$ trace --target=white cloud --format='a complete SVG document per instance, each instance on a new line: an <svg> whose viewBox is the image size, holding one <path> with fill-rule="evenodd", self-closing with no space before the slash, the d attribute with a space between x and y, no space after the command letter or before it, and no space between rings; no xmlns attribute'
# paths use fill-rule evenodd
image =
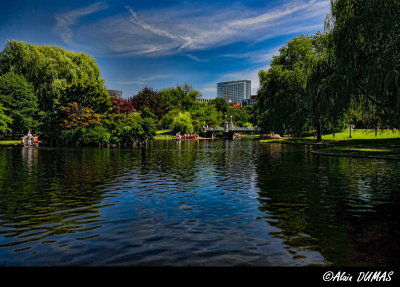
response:
<svg viewBox="0 0 400 287"><path fill-rule="evenodd" d="M190 52L209 49L239 42L252 43L283 35L313 31L323 28L323 19L329 11L330 0L298 0L270 8L256 9L247 7L240 4L234 4L230 6L206 5L186 3L171 7L146 10L134 10L134 7L126 6L123 13L108 17L82 27L74 24L77 18L105 9L105 5L99 2L84 8L71 11L57 17L57 26L61 31L61 37L66 43L80 42L89 47L97 47L97 52L104 53L117 53L123 56L131 56L135 55L154 56L175 54L179 53L197 60Z"/></svg>
<svg viewBox="0 0 400 287"><path fill-rule="evenodd" d="M81 8L69 11L69 12L55 16L57 24L55 28L61 32L61 37L66 44L74 45L72 27L76 22L78 18L89 15L108 8L106 4L102 2L97 2L85 7Z"/></svg>
<svg viewBox="0 0 400 287"><path fill-rule="evenodd" d="M203 59L191 54L186 54L185 56L197 62L207 62L210 60L206 59Z"/></svg>
<svg viewBox="0 0 400 287"><path fill-rule="evenodd" d="M279 46L265 50L257 50L243 53L237 52L239 53L229 53L220 55L220 57L232 58L237 59L245 59L250 63L259 64L261 63L266 64L270 62L272 60L273 56L279 55L279 50L282 46Z"/></svg>
<svg viewBox="0 0 400 287"><path fill-rule="evenodd" d="M169 75L154 75L147 77L143 78L143 77L135 79L136 80L120 81L116 82L116 84L121 85L144 85L149 83L155 80L163 79L172 77Z"/></svg>

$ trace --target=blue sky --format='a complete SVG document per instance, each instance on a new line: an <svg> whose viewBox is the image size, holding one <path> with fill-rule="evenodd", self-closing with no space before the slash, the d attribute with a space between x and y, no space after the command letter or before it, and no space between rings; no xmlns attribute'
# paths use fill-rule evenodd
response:
<svg viewBox="0 0 400 287"><path fill-rule="evenodd" d="M255 94L259 85L257 73L262 69L267 69L273 55L277 55L279 48L293 37L303 34L312 34L323 30L325 16L330 12L330 0L287 0L283 1L269 0L212 1L132 0L95 1L77 0L60 1L56 0L6 0L0 2L0 49L3 49L8 40L18 40L40 45L57 45L71 51L84 52L95 58L100 68L108 89L123 90L123 97L129 97L136 93L146 85L155 89L171 87L188 82L206 98L214 98L216 94L216 82L245 79L252 81L252 94Z"/></svg>

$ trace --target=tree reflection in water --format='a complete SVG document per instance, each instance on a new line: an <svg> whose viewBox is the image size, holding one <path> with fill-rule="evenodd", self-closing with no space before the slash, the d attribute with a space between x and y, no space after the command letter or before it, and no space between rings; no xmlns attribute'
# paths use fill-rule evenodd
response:
<svg viewBox="0 0 400 287"><path fill-rule="evenodd" d="M399 263L398 254L399 229L398 224L400 162L377 160L325 157L312 155L308 146L277 144L261 144L256 141L243 140L155 141L143 146L129 149L85 148L0 148L0 263L8 265L45 265L51 262L55 265L120 265L271 265L276 266L319 264L350 265L394 265Z"/></svg>
<svg viewBox="0 0 400 287"><path fill-rule="evenodd" d="M340 266L353 265L360 266L367 265L378 266L395 265L399 263L399 248L397 243L400 239L398 214L395 209L399 207L399 163L392 161L315 156L308 153L307 148L281 145L282 152L280 160L273 156L273 152L277 147L273 144L261 147L257 170L260 191L259 195L260 209L272 217L267 221L281 230L273 235L283 239L292 253L296 256L305 250L316 250L322 253L328 262Z"/></svg>

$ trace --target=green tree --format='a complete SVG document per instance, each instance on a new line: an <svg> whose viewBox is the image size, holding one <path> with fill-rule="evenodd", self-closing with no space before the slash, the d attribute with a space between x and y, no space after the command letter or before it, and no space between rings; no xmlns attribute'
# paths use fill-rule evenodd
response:
<svg viewBox="0 0 400 287"><path fill-rule="evenodd" d="M141 111L146 107L157 117L157 120L161 120L161 118L166 114L165 106L165 102L163 97L160 92L156 91L151 88L146 86L129 100L133 105L136 110Z"/></svg>
<svg viewBox="0 0 400 287"><path fill-rule="evenodd" d="M253 110L252 106L247 106L243 108L240 108L232 106L228 106L228 109L226 114L227 116L227 120L232 120L236 126L241 126L239 127L253 125L251 124L252 120L252 114Z"/></svg>
<svg viewBox="0 0 400 287"><path fill-rule="evenodd" d="M316 136L317 142L322 141L322 130L324 125L326 125L329 118L329 114L334 107L329 96L329 85L328 78L331 74L331 70L328 63L325 59L318 59L315 63L310 70L310 72L307 78L306 87L306 94L307 104L310 110L311 120L316 130ZM334 111L335 113L338 111Z"/></svg>
<svg viewBox="0 0 400 287"><path fill-rule="evenodd" d="M266 131L271 130L281 134L288 134L299 135L309 130L309 124L308 111L305 94L305 86L308 71L316 58L314 41L313 37L304 35L299 37L294 38L281 48L279 56L274 56L268 71L260 71L259 75L260 79L260 88L258 92L257 109L257 119L258 125Z"/></svg>
<svg viewBox="0 0 400 287"><path fill-rule="evenodd" d="M165 103L167 112L175 109L179 109L184 111L188 111L192 106L196 104L197 100L201 95L199 91L193 89L191 85L187 83L182 85L178 85L174 88L169 88L163 89L159 92L161 93Z"/></svg>
<svg viewBox="0 0 400 287"><path fill-rule="evenodd" d="M156 124L157 118L157 117L148 107L144 107L140 115L141 120L141 124L143 132L140 138L140 140L144 141L149 139L153 139L155 134L156 134L157 128Z"/></svg>
<svg viewBox="0 0 400 287"><path fill-rule="evenodd" d="M183 134L189 134L193 132L194 130L191 116L189 112L181 112L174 118L171 124L170 128L174 133L178 133L179 132Z"/></svg>
<svg viewBox="0 0 400 287"><path fill-rule="evenodd" d="M210 105L214 105L216 107L217 111L222 113L223 115L227 114L229 106L226 100L223 98L217 97L219 98L212 99L209 103Z"/></svg>
<svg viewBox="0 0 400 287"><path fill-rule="evenodd" d="M103 116L102 114L96 113L90 108L86 107L81 107L77 102L72 102L60 108L61 112L65 114L60 125L63 129L72 129L77 127L82 128L86 128L94 126L101 125L101 120Z"/></svg>
<svg viewBox="0 0 400 287"><path fill-rule="evenodd" d="M87 145L91 145L96 144L101 145L108 144L110 141L110 134L105 127L101 126L93 126L95 127L87 128L82 128L81 131L81 136L80 140L83 144Z"/></svg>
<svg viewBox="0 0 400 287"><path fill-rule="evenodd" d="M160 127L164 129L169 129L175 117L179 115L182 111L178 109L174 109L165 114L160 123Z"/></svg>
<svg viewBox="0 0 400 287"><path fill-rule="evenodd" d="M322 130L335 132L342 129L344 125L347 121L352 122L349 116L350 104L347 97L343 97L344 87L341 76L335 71L335 59L332 54L331 43L331 38L329 34L323 34L317 33L313 38L313 43L315 54L313 61L308 71L305 89L306 102L309 110L311 124L316 132L317 141L322 141Z"/></svg>
<svg viewBox="0 0 400 287"><path fill-rule="evenodd" d="M155 134L156 130L155 122L153 118L145 117L143 119L141 114L137 112L131 113L111 113L107 114L103 121L103 126L107 128L107 129L111 135L110 140L111 143L115 143L130 144L137 142L145 141L149 139L153 139Z"/></svg>
<svg viewBox="0 0 400 287"><path fill-rule="evenodd" d="M92 82L85 79L80 79L70 84L63 88L60 102L63 104L74 102L78 103L80 106L89 108L98 113L106 113L112 109L112 104L111 97L105 88L102 84L96 82Z"/></svg>
<svg viewBox="0 0 400 287"><path fill-rule="evenodd" d="M90 82L95 86L104 86L104 81L100 76L100 70L93 58L84 53L69 52L59 47L53 46L39 46L13 40L8 42L3 50L0 54L0 74L10 72L24 76L26 80L33 85L35 94L38 98L39 108L45 112L54 111L54 100L59 100L63 90L66 86L78 81Z"/></svg>
<svg viewBox="0 0 400 287"><path fill-rule="evenodd" d="M0 75L0 103L5 109L6 107L5 114L12 119L12 123L8 124L13 134L21 134L26 132L30 129L35 129L38 125L38 103L33 91L33 87L27 82L23 76L10 72Z"/></svg>
<svg viewBox="0 0 400 287"><path fill-rule="evenodd" d="M336 72L342 76L342 83L347 88L343 96L354 99L355 98L361 99L363 103L370 102L378 108L369 109L369 113L374 112L383 124L400 126L400 89L399 85L400 69L400 20L400 1L384 0L338 0L332 1L331 14L327 19L326 25L332 37L334 54L336 63Z"/></svg>
<svg viewBox="0 0 400 287"><path fill-rule="evenodd" d="M202 132L203 128L203 126L211 125L212 126L219 126L221 125L223 121L223 117L221 112L217 111L216 107L214 105L210 105L206 103L197 102L195 105L193 105L189 111L191 116L194 129L194 131L198 133Z"/></svg>
<svg viewBox="0 0 400 287"><path fill-rule="evenodd" d="M87 127L75 127L71 129L66 129L61 131L59 136L61 140L63 140L66 144L70 144L70 143L74 144L93 145L104 145L109 143L111 136L105 127L97 125L85 128Z"/></svg>
<svg viewBox="0 0 400 287"><path fill-rule="evenodd" d="M4 108L0 103L0 131L10 131L9 125L12 123L12 118L6 115L5 112L8 109Z"/></svg>

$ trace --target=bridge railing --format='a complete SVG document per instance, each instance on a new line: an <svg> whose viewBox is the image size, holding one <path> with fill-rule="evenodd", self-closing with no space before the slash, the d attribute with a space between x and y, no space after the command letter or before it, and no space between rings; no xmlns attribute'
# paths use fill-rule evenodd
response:
<svg viewBox="0 0 400 287"><path fill-rule="evenodd" d="M203 130L206 132L227 132L225 131L232 132L250 132L258 131L262 130L258 127L230 127L227 129L223 127L208 127Z"/></svg>
<svg viewBox="0 0 400 287"><path fill-rule="evenodd" d="M224 131L224 128L222 127L208 127L210 128L206 128L203 130L210 132L215 132Z"/></svg>
<svg viewBox="0 0 400 287"><path fill-rule="evenodd" d="M252 127L232 127L228 129L230 130L228 131L239 131L243 132L248 131L250 132L255 131L260 131L260 128L256 127L258 128Z"/></svg>

